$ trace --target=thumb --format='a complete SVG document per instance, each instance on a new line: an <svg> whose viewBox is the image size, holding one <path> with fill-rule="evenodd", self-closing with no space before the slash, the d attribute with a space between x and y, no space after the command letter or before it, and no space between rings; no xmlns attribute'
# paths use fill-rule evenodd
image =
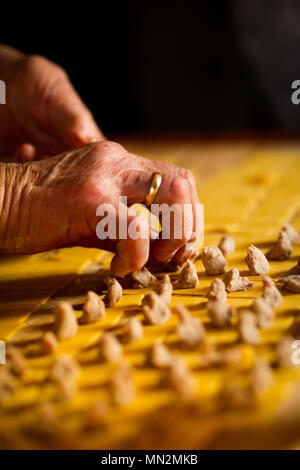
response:
<svg viewBox="0 0 300 470"><path fill-rule="evenodd" d="M125 212L127 212L127 233L126 238L118 240L116 244L116 253L111 263L111 270L114 275L119 276L123 276L135 270L140 270L147 262L149 255L149 249L150 235L148 222L142 217L129 208L125 207Z"/></svg>

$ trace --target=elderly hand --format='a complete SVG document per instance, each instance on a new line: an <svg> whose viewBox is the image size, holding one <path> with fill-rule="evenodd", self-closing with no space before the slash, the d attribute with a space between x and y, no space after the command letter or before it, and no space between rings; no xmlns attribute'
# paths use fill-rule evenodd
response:
<svg viewBox="0 0 300 470"><path fill-rule="evenodd" d="M93 141L103 140L104 138L90 112L83 103L70 82L66 73L62 68L42 57L33 55L25 55L7 46L0 46L0 79L6 83L7 95L6 104L0 106L0 155L15 155L18 162L31 161L46 156L55 155L70 149L74 149Z"/></svg>
<svg viewBox="0 0 300 470"><path fill-rule="evenodd" d="M32 253L62 247L77 245L107 249L115 253L111 267L113 274L120 276L141 268L146 264L150 257L160 263L173 259L177 262L183 262L191 253L191 249L186 247L186 242L196 240L197 232L195 212L198 201L193 176L188 171L170 164L146 159L129 153L121 145L111 142L105 141L90 144L76 150L70 151L47 159L21 164L9 163L0 165L0 253ZM163 175L162 182L154 202L158 204L166 203L170 206L175 203L180 205L191 204L192 210L184 221L189 229L179 240L175 238L171 228L170 239L150 241L149 237L119 239L118 235L107 240L99 240L96 234L96 228L99 218L96 214L97 207L101 204L110 203L116 210L117 220L124 216L119 212L119 196L128 196L128 205L123 208L127 215L127 224L137 219L142 232L146 221L128 209L134 203L143 202L155 171L159 172Z"/></svg>

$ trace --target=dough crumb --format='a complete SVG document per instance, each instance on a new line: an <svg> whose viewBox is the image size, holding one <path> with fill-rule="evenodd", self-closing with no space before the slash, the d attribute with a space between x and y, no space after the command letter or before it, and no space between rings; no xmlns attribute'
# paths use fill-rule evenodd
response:
<svg viewBox="0 0 300 470"><path fill-rule="evenodd" d="M244 277L240 276L239 270L236 268L232 268L231 270L227 272L225 276L223 281L226 287L227 292L231 293L232 292L243 291L253 289L255 284L252 280L251 282L247 277Z"/></svg>
<svg viewBox="0 0 300 470"><path fill-rule="evenodd" d="M59 423L57 417L55 406L53 403L49 402L38 404L36 412L37 418L37 423L35 423L35 427L34 431L41 435L46 436L50 436L58 432L59 427Z"/></svg>
<svg viewBox="0 0 300 470"><path fill-rule="evenodd" d="M252 312L256 315L257 321L257 325L261 328L267 328L273 322L274 318L274 312L272 307L266 301L263 297L260 297L255 299L250 307Z"/></svg>
<svg viewBox="0 0 300 470"><path fill-rule="evenodd" d="M282 230L281 230L279 234L278 239L276 244L272 249L267 252L266 257L270 260L284 260L289 258L293 250L291 243L286 231Z"/></svg>
<svg viewBox="0 0 300 470"><path fill-rule="evenodd" d="M177 263L173 260L172 260L165 263L164 262L163 269L161 269L165 272L177 272L181 270L186 261L183 262L179 264L180 263ZM198 249L192 249L189 254L188 259L192 262L196 261L200 256L200 253Z"/></svg>
<svg viewBox="0 0 300 470"><path fill-rule="evenodd" d="M259 331L256 324L256 317L251 311L245 311L241 313L238 324L238 329L241 341L244 343L251 345L257 345L259 341Z"/></svg>
<svg viewBox="0 0 300 470"><path fill-rule="evenodd" d="M204 328L200 319L191 316L189 311L185 306L181 304L177 304L175 309L180 319L180 323L177 328L177 333L180 340L183 344L191 347L196 346L202 343L205 336L205 332Z"/></svg>
<svg viewBox="0 0 300 470"><path fill-rule="evenodd" d="M298 231L291 225L291 224L287 223L283 225L282 230L285 231L292 245L293 244L298 243L300 238Z"/></svg>
<svg viewBox="0 0 300 470"><path fill-rule="evenodd" d="M242 354L239 346L228 347L225 351L217 351L215 344L211 343L207 343L209 344L204 345L200 358L200 362L201 366L212 367L220 366L231 367L238 364L242 361Z"/></svg>
<svg viewBox="0 0 300 470"><path fill-rule="evenodd" d="M225 273L227 265L227 262L222 253L220 249L216 246L208 246L203 248L203 253L202 251L201 259L205 269L207 275L217 275Z"/></svg>
<svg viewBox="0 0 300 470"><path fill-rule="evenodd" d="M235 377L231 377L226 380L222 393L222 398L223 398L225 407L236 408L251 408L256 405L258 397L272 386L274 382L274 375L272 369L268 363L264 358L258 358L255 363L252 370L249 375L249 383L244 383L241 381L239 376Z"/></svg>
<svg viewBox="0 0 300 470"><path fill-rule="evenodd" d="M79 367L76 361L72 356L66 355L59 355L56 359L52 365L49 375L49 380L57 384L62 394L65 398L70 398L76 391L76 381L79 375L80 371Z"/></svg>
<svg viewBox="0 0 300 470"><path fill-rule="evenodd" d="M51 354L55 352L57 350L58 346L58 342L56 336L52 331L48 331L42 336L41 343L42 352L45 354Z"/></svg>
<svg viewBox="0 0 300 470"><path fill-rule="evenodd" d="M297 265L290 269L287 273L287 275L300 275L300 259L299 257L297 264Z"/></svg>
<svg viewBox="0 0 300 470"><path fill-rule="evenodd" d="M237 409L253 407L254 403L254 395L252 389L251 391L251 386L246 386L236 381L227 380L224 385L223 389L221 392L221 397L223 405L226 409Z"/></svg>
<svg viewBox="0 0 300 470"><path fill-rule="evenodd" d="M269 265L268 261L264 254L258 248L252 244L248 247L247 257L246 255L245 261L248 266L250 273L250 274L254 275L258 274L263 275L268 271L270 266Z"/></svg>
<svg viewBox="0 0 300 470"><path fill-rule="evenodd" d="M182 357L175 355L173 355L171 363L167 373L169 382L174 390L177 394L179 400L183 402L189 402L193 397L195 389L195 383L192 375L190 371Z"/></svg>
<svg viewBox="0 0 300 470"><path fill-rule="evenodd" d="M269 304L271 308L275 309L281 305L283 301L283 298L280 292L272 280L269 276L261 276L263 282L264 288L262 298Z"/></svg>
<svg viewBox="0 0 300 470"><path fill-rule="evenodd" d="M14 393L15 389L15 384L14 379L10 371L8 364L4 365L0 365L0 404L7 399Z"/></svg>
<svg viewBox="0 0 300 470"><path fill-rule="evenodd" d="M72 306L69 302L64 301L59 303L56 309L55 328L55 332L58 339L60 341L68 339L76 335L78 328L77 320L76 317L75 312Z"/></svg>
<svg viewBox="0 0 300 470"><path fill-rule="evenodd" d="M230 307L224 302L219 300L215 300L215 301L208 302L207 307L208 314L214 326L220 328L225 327L230 325L230 320L233 313L233 309Z"/></svg>
<svg viewBox="0 0 300 470"><path fill-rule="evenodd" d="M209 300L214 301L220 301L225 303L227 299L227 295L225 286L224 282L221 279L217 278L211 283L209 290L209 291L207 296Z"/></svg>
<svg viewBox="0 0 300 470"><path fill-rule="evenodd" d="M271 367L268 362L265 358L260 358L256 360L252 373L251 382L252 389L255 395L262 393L269 389L272 385L274 381L274 375Z"/></svg>
<svg viewBox="0 0 300 470"><path fill-rule="evenodd" d="M145 266L142 270L138 271L132 271L131 275L133 282L133 287L136 288L144 288L151 287L157 280L157 279Z"/></svg>
<svg viewBox="0 0 300 470"><path fill-rule="evenodd" d="M100 341L100 358L106 362L118 362L122 357L123 353L122 346L114 334L110 333L105 333L101 336Z"/></svg>
<svg viewBox="0 0 300 470"><path fill-rule="evenodd" d="M115 277L107 276L105 280L104 281L107 287L107 293L104 299L105 304L110 308L111 308L115 307L122 297L123 291L122 287Z"/></svg>
<svg viewBox="0 0 300 470"><path fill-rule="evenodd" d="M183 265L178 277L176 284L176 288L178 289L182 289L195 288L198 286L199 282L196 269L195 266L192 261L188 259Z"/></svg>
<svg viewBox="0 0 300 470"><path fill-rule="evenodd" d="M218 247L221 251L224 256L225 257L230 256L235 250L235 242L234 238L230 235L223 235L218 245Z"/></svg>
<svg viewBox="0 0 300 470"><path fill-rule="evenodd" d="M153 345L150 352L150 363L155 367L160 369L164 369L170 366L170 365L172 361L172 355L169 350L160 340L156 340Z"/></svg>
<svg viewBox="0 0 300 470"><path fill-rule="evenodd" d="M228 366L233 366L239 364L242 360L242 353L240 347L236 346L234 346L227 349L223 352L221 353L220 357L220 361L221 365Z"/></svg>
<svg viewBox="0 0 300 470"><path fill-rule="evenodd" d="M8 345L6 352L7 362L8 367L9 367L11 374L12 372L15 376L20 377L25 374L27 368L25 360L23 354L16 348L14 346Z"/></svg>
<svg viewBox="0 0 300 470"><path fill-rule="evenodd" d="M154 290L165 302L168 306L171 303L173 287L170 279L169 275L164 275L162 279L159 283Z"/></svg>
<svg viewBox="0 0 300 470"><path fill-rule="evenodd" d="M288 275L279 279L279 281L278 281L283 288L291 292L296 293L300 293L300 275Z"/></svg>
<svg viewBox="0 0 300 470"><path fill-rule="evenodd" d="M206 367L212 367L220 365L221 355L219 351L217 351L215 343L209 342L207 342L202 345L199 361L201 366Z"/></svg>
<svg viewBox="0 0 300 470"><path fill-rule="evenodd" d="M134 342L140 340L143 336L143 326L141 322L138 318L134 317L130 318L130 320L129 318L124 327L124 337L126 341L130 342Z"/></svg>
<svg viewBox="0 0 300 470"><path fill-rule="evenodd" d="M107 424L108 416L108 407L106 403L100 400L96 400L91 403L91 404L88 409L86 415L86 426L84 426L88 429L93 429L104 426Z"/></svg>
<svg viewBox="0 0 300 470"><path fill-rule="evenodd" d="M147 322L153 325L159 325L164 323L168 321L171 316L171 312L164 299L152 290L149 294L145 295L142 301L142 309Z"/></svg>
<svg viewBox="0 0 300 470"><path fill-rule="evenodd" d="M284 334L280 339L277 346L277 364L279 368L293 368L297 365L293 363L292 358L293 352L295 351L293 348L294 338L288 334Z"/></svg>
<svg viewBox="0 0 300 470"><path fill-rule="evenodd" d="M135 388L132 376L132 372L130 364L125 362L120 364L115 372L111 381L111 390L113 401L116 404L121 405L125 405L133 401L135 397Z"/></svg>
<svg viewBox="0 0 300 470"><path fill-rule="evenodd" d="M105 316L105 304L94 291L88 291L84 302L83 309L83 314L79 322L83 324L88 324L96 322L102 320Z"/></svg>

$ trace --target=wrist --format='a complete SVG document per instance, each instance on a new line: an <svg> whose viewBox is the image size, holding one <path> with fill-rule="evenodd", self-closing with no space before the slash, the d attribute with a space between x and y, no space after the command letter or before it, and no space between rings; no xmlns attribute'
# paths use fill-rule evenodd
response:
<svg viewBox="0 0 300 470"><path fill-rule="evenodd" d="M0 166L0 254L14 254L24 252L25 237L23 231L19 230L22 218L29 217L29 214L21 214L22 200L30 195L26 189L31 185L28 185L31 174L30 164L26 164L22 165L13 163L2 163Z"/></svg>

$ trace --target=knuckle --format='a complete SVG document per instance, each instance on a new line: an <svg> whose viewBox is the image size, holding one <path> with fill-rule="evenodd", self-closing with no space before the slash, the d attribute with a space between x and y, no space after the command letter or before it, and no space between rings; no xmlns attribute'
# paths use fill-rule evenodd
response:
<svg viewBox="0 0 300 470"><path fill-rule="evenodd" d="M187 169L185 169L185 176L188 181L192 183L194 183L194 176L192 172L193 171L191 171Z"/></svg>
<svg viewBox="0 0 300 470"><path fill-rule="evenodd" d="M69 76L66 70L61 66L60 65L51 63L56 70L57 75L59 75L61 79L68 80L69 80Z"/></svg>
<svg viewBox="0 0 300 470"><path fill-rule="evenodd" d="M115 154L124 153L125 151L125 149L119 144L115 142L109 141L104 141L100 142L97 142L94 144L99 152L107 154L107 153L111 154Z"/></svg>
<svg viewBox="0 0 300 470"><path fill-rule="evenodd" d="M41 56L37 54L27 56L24 60L24 65L29 68L33 68L38 67L46 62L46 59Z"/></svg>
<svg viewBox="0 0 300 470"><path fill-rule="evenodd" d="M171 186L171 193L174 199L179 200L181 200L183 195L187 192L188 188L188 184L185 178L184 178L180 176L176 176L173 180Z"/></svg>
<svg viewBox="0 0 300 470"><path fill-rule="evenodd" d="M186 179L190 185L192 187L196 187L195 178L193 172L187 169L184 169L184 175Z"/></svg>
<svg viewBox="0 0 300 470"><path fill-rule="evenodd" d="M89 148L93 151L98 154L98 153L102 153L103 149L103 147L102 142L96 141L98 142L95 142L88 144Z"/></svg>
<svg viewBox="0 0 300 470"><path fill-rule="evenodd" d="M57 76L62 79L67 79L68 77L67 72L61 66L50 61L44 57L40 55L36 54L32 54L25 57L22 62L22 72L31 74L39 71L43 71L46 66L50 72L49 66Z"/></svg>

